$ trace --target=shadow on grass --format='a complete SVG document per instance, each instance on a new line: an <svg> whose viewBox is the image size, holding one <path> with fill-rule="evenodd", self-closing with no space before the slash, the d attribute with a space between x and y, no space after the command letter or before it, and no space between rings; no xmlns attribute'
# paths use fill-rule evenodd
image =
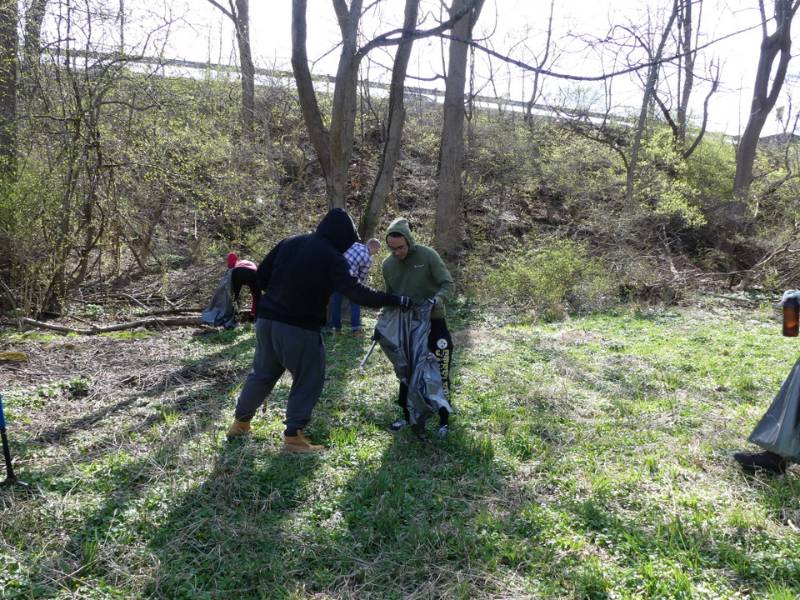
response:
<svg viewBox="0 0 800 600"><path fill-rule="evenodd" d="M379 401L349 401L347 382L368 344L346 339L328 354L329 379L312 428L316 439L332 447L323 457L280 455L260 437L242 444L219 446L221 406L214 397L233 381L207 379L161 404L126 433L137 433L121 447L113 445L114 435L105 433L96 447L107 453L85 458L78 474L64 475L64 463L42 484L67 496L82 494L80 515L73 512L54 525L67 540L59 557L39 567L37 595L104 585L120 585L128 594L143 588L149 596L168 598L233 597L277 598L318 593L324 596L393 598L410 597L466 597L507 592L504 578L553 556L544 544L532 555L525 534L509 528L506 517L520 501L510 487L509 470L496 458L494 441L480 430L484 423L469 423L470 404L458 417L448 440L421 444L407 431L395 436L376 429L395 418L394 392ZM144 391L157 397L185 389L184 384L244 349L243 341L177 370L167 386L163 382ZM132 580L120 570L129 547L140 562L141 575ZM142 424L165 426L158 435L148 435ZM546 430L556 440L563 438L557 423ZM174 423L170 411L188 418ZM517 438L523 453L531 449ZM75 490L76 481L86 488Z"/></svg>
<svg viewBox="0 0 800 600"><path fill-rule="evenodd" d="M396 598L426 590L420 597L435 597L437 586L452 590L453 577L442 583L446 572L464 567L457 553L471 551L459 539L475 510L474 501L501 488L504 480L495 468L492 444L459 431L443 443L421 443L409 431L394 435L373 430L368 443L386 445L378 456L367 456L356 429L331 429L330 450L321 456L292 456L265 451L257 439L227 447L219 454L213 473L172 510L151 543L161 565L147 592L162 598L239 596L243 597L286 598L304 594Z"/></svg>
<svg viewBox="0 0 800 600"><path fill-rule="evenodd" d="M322 457L284 454L265 448L254 439L225 444L216 458L213 470L204 482L190 491L178 501L153 537L150 545L161 566L146 589L148 595L163 598L227 597L272 598L289 595L298 574L295 559L305 551L301 546L302 532L294 529L293 513L303 510L312 494L314 476Z"/></svg>
<svg viewBox="0 0 800 600"><path fill-rule="evenodd" d="M60 530L60 554L36 565L41 576L34 579L34 592L46 594L61 588L76 590L94 580L102 580L109 575L115 577L117 554L125 550L125 541L117 538L134 535L129 527L147 529L147 513L150 502L160 502L157 497L170 477L181 478L182 455L199 445L215 445L215 438L222 427L220 415L224 407L220 399L241 376L232 370L224 370L224 377L214 370L233 355L252 346L251 340L241 340L236 344L174 370L147 389L129 392L130 396L74 421L52 429L48 433L21 445L25 454L44 451L70 454L38 471L33 461L24 469L26 480L42 492L40 497L45 500L57 494L69 499L70 506L82 506L81 510L66 510L52 524L53 533ZM163 401L147 404L141 418L127 414L123 428L100 426L109 419L121 419L126 408L145 397L161 398L166 395ZM98 429L88 448L78 455L69 451L72 434L89 432ZM32 512L53 510L53 505L39 505L42 500L30 500ZM131 525L131 521L142 521L146 524Z"/></svg>
<svg viewBox="0 0 800 600"><path fill-rule="evenodd" d="M144 389L129 392L127 397L106 406L101 407L70 422L60 424L44 431L36 438L30 441L34 445L67 442L69 437L118 414L136 403L143 397L155 397L165 395L192 382L200 380L210 382L212 386L228 387L235 378L241 377L238 373L226 365L228 360L237 356L244 351L252 351L253 339L239 339L239 335L230 338L236 340L236 344L224 347L214 354L189 363L164 375L155 383ZM189 408L185 399L178 396L173 403L175 409L184 411ZM150 426L158 419L158 415L152 415L147 420L140 423L139 428ZM224 343L226 339L218 337L216 343Z"/></svg>
<svg viewBox="0 0 800 600"><path fill-rule="evenodd" d="M210 475L173 507L150 542L160 565L147 590L150 595L163 598L224 596L282 598L307 595L397 598L413 593L432 598L472 579L473 573L461 574L476 549L461 537L480 510L481 501L503 490L506 478L495 462L495 450L491 440L456 425L447 440L422 443L408 430L394 435L380 429L397 417L395 377L389 377L392 391L388 398L360 400L350 396L358 387L356 369L371 342L342 335L325 337L328 354L325 392L315 411L311 429L315 439L331 448L322 456L297 456L276 454L273 446L265 447L258 431L252 440L223 448ZM379 360L379 350L371 360Z"/></svg>
<svg viewBox="0 0 800 600"><path fill-rule="evenodd" d="M170 427L166 435L141 437L139 444L127 443L115 448L111 447L112 434L107 437L107 449L99 455L88 456L82 461L71 461L69 470L59 464L39 473L29 472L30 481L43 491L43 496L52 498L53 494L63 495L65 506L81 508L64 508L58 519L52 523L51 529L65 539L60 554L37 565L36 594L48 594L60 589L74 590L119 577L118 562L125 553L128 544L135 545L137 536L148 530L148 511L157 507L166 484L174 477L181 478L182 455L204 435L212 442L219 426L213 411L205 414L205 418L190 420L185 424ZM31 510L53 510L52 504L42 507L32 506ZM214 389L209 385L208 389L196 390L194 394L204 394Z"/></svg>

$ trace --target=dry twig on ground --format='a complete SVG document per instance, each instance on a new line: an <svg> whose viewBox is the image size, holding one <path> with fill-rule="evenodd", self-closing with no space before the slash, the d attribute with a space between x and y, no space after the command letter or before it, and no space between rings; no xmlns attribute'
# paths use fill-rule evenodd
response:
<svg viewBox="0 0 800 600"><path fill-rule="evenodd" d="M65 333L74 333L82 335L94 335L104 333L133 329L140 327L157 327L202 325L199 316L180 316L182 317L160 318L144 319L126 323L122 323L103 327L92 327L88 329L82 329L47 323L28 318L19 319L21 323L35 327Z"/></svg>

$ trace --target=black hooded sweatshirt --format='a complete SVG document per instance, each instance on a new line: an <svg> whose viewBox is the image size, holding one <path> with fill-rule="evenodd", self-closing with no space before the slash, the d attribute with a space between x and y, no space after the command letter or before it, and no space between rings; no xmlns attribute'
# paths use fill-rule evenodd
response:
<svg viewBox="0 0 800 600"><path fill-rule="evenodd" d="M349 274L349 266L343 254L359 238L351 218L342 208L336 208L329 211L313 234L299 235L287 238L278 243L261 262L257 272L262 296L258 308L258 317L285 323L306 329L318 331L326 322L328 299L335 290L355 303L374 308L399 305L399 296L382 292L365 286Z"/></svg>

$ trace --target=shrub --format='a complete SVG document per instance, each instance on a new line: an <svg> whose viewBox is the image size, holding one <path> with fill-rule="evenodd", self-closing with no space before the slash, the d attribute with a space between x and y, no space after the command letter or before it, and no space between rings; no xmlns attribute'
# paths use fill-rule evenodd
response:
<svg viewBox="0 0 800 600"><path fill-rule="evenodd" d="M612 289L611 281L601 261L590 256L585 244L563 239L556 239L538 248L522 253L512 253L502 262L488 272L480 283L481 287L477 294L484 300L498 305L533 311L535 316L548 320L563 318L569 309L580 311L590 310L606 303Z"/></svg>

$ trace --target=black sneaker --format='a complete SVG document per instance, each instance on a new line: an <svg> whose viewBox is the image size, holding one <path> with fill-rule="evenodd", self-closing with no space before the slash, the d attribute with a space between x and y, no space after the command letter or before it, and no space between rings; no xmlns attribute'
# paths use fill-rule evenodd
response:
<svg viewBox="0 0 800 600"><path fill-rule="evenodd" d="M750 453L738 452L733 455L734 459L741 465L742 469L748 472L754 472L760 469L773 474L781 474L785 472L787 467L787 460L779 455L768 451L758 453Z"/></svg>
<svg viewBox="0 0 800 600"><path fill-rule="evenodd" d="M409 422L405 419L398 419L390 425L389 430L393 432L399 431L408 426Z"/></svg>

